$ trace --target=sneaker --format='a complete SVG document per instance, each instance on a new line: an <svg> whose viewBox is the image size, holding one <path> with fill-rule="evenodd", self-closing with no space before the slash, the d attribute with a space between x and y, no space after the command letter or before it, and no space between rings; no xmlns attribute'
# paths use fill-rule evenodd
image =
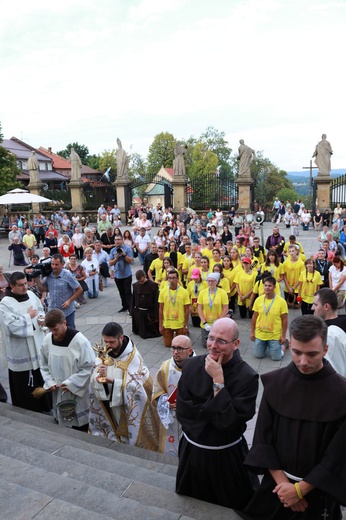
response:
<svg viewBox="0 0 346 520"><path fill-rule="evenodd" d="M79 305L81 304L77 302L76 304L75 302L75 308L78 309L79 309L81 305Z"/></svg>
<svg viewBox="0 0 346 520"><path fill-rule="evenodd" d="M127 309L123 308L122 308L117 312L120 313L127 312Z"/></svg>

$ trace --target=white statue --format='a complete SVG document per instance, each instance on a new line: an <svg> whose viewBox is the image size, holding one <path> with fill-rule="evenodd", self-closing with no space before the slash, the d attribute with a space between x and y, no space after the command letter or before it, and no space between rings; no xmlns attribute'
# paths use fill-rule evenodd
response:
<svg viewBox="0 0 346 520"><path fill-rule="evenodd" d="M331 146L329 142L326 138L326 134L322 134L322 140L316 145L315 150L312 157L315 157L315 163L319 169L318 175L324 175L329 176L331 168L331 156L333 153Z"/></svg>
<svg viewBox="0 0 346 520"><path fill-rule="evenodd" d="M35 154L35 151L32 151L30 156L27 162L27 168L29 172L30 182L31 183L39 183L41 182L39 174L39 164Z"/></svg>
<svg viewBox="0 0 346 520"><path fill-rule="evenodd" d="M174 152L175 158L173 161L173 163L174 177L179 176L185 177L185 167L184 158L183 156L186 152L186 148L182 146L183 145L179 142L178 142L175 148Z"/></svg>
<svg viewBox="0 0 346 520"><path fill-rule="evenodd" d="M81 177L81 173L82 163L80 158L73 147L71 149L69 160L70 158L71 166L71 180L79 180Z"/></svg>
<svg viewBox="0 0 346 520"><path fill-rule="evenodd" d="M251 163L256 156L255 151L248 146L244 144L244 140L242 139L239 141L240 145L238 149L238 155L237 159L239 160L239 164L238 177L244 177L251 178L251 174L250 167Z"/></svg>
<svg viewBox="0 0 346 520"><path fill-rule="evenodd" d="M117 179L124 177L126 178L128 176L128 172L129 162L128 157L125 151L122 147L122 144L119 138L117 138L117 143L118 147L116 155L117 163Z"/></svg>

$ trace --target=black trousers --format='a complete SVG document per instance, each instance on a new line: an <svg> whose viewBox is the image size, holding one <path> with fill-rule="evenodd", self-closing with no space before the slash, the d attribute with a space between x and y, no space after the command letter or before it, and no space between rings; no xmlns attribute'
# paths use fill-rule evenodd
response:
<svg viewBox="0 0 346 520"><path fill-rule="evenodd" d="M109 278L110 276L108 264L107 262L102 262L99 267L100 267L100 274L105 278Z"/></svg>
<svg viewBox="0 0 346 520"><path fill-rule="evenodd" d="M128 277L121 279L116 279L115 277L115 282L119 292L122 304L122 308L128 310L130 310L131 306L132 296L132 275Z"/></svg>

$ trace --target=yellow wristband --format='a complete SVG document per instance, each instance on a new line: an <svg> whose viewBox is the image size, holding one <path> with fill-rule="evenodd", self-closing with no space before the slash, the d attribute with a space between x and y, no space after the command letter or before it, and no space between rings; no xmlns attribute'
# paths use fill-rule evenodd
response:
<svg viewBox="0 0 346 520"><path fill-rule="evenodd" d="M301 494L301 490L299 484L300 483L295 483L295 488L299 499L302 499L303 497L302 492Z"/></svg>

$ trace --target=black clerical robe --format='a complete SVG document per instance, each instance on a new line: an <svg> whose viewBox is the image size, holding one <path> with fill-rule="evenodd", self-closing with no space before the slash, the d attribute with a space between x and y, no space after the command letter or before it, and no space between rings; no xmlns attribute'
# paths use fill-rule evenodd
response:
<svg viewBox="0 0 346 520"><path fill-rule="evenodd" d="M195 446L183 436L179 448L179 463L175 492L228 507L243 508L253 495L253 486L257 479L252 480L242 462L249 450L243 434L246 429L246 422L252 418L255 412L255 405L258 388L258 376L252 368L242 360L237 350L232 359L222 366L224 374L225 387L214 396L212 379L205 370L205 356L198 356L184 361L182 373L178 386L177 417L184 433L192 442L209 447L224 447L230 444L235 445L221 449L209 449Z"/></svg>
<svg viewBox="0 0 346 520"><path fill-rule="evenodd" d="M159 292L157 284L151 280L147 280L143 285L138 282L133 284L132 304L130 312L132 317L132 331L144 339L162 336L160 335L159 328L159 311L158 296Z"/></svg>
<svg viewBox="0 0 346 520"><path fill-rule="evenodd" d="M285 368L262 375L264 391L257 421L253 444L245 462L256 474L265 473L261 485L243 513L239 513L244 519L269 520L286 520L290 519L315 520L322 518L325 512L327 520L339 520L341 516L339 504L346 505L346 380L336 373L328 361L324 361L324 367L313 375L302 375L292 362ZM316 488L304 497L309 504L305 512L294 512L289 508L285 508L276 494L272 492L276 484L267 469L281 469L296 477L302 478Z"/></svg>

